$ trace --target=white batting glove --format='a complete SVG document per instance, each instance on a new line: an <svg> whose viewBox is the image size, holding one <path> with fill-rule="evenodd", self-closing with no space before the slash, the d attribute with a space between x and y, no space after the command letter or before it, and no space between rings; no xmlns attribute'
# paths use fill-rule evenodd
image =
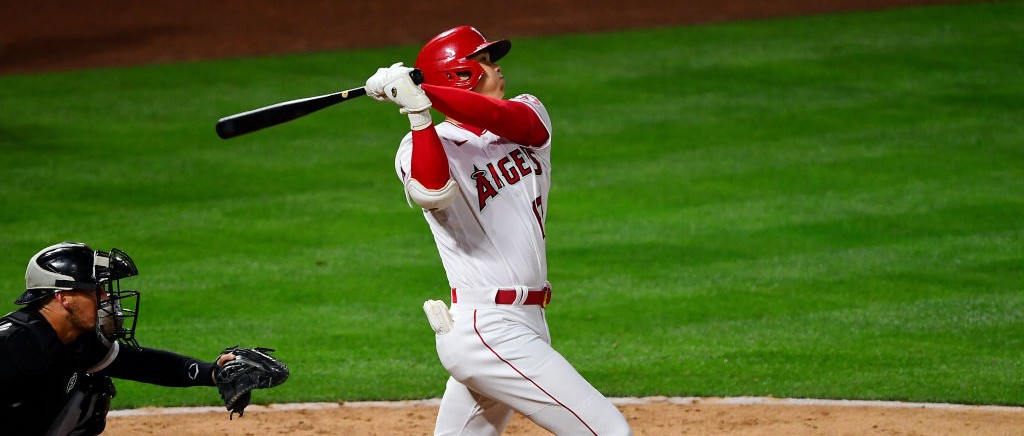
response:
<svg viewBox="0 0 1024 436"><path fill-rule="evenodd" d="M408 74L411 68L404 67L402 62L398 62L387 68L378 68L375 74L368 78L364 88L369 96L379 101L389 101L384 92L385 86L396 79L402 74ZM409 70L403 73L402 69Z"/></svg>
<svg viewBox="0 0 1024 436"><path fill-rule="evenodd" d="M414 83L409 75L413 68L405 67L401 61L387 68L379 68L376 73L367 80L365 87L368 95L379 101L390 100L401 107L400 112L409 116L411 128L415 130L420 130L432 124L429 110L431 103L422 88Z"/></svg>

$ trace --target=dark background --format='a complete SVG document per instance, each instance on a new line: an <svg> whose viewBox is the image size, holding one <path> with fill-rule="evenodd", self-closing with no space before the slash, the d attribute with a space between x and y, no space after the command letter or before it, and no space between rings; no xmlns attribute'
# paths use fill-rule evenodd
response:
<svg viewBox="0 0 1024 436"><path fill-rule="evenodd" d="M588 32L739 20L915 5L966 2L962 0L695 0L674 1L656 0L573 0L471 1L435 0L427 2L396 0L300 0L278 1L210 0L150 0L58 1L0 0L0 74L9 74L246 56L252 56L423 43L442 30L459 25L473 25L492 38Z"/></svg>

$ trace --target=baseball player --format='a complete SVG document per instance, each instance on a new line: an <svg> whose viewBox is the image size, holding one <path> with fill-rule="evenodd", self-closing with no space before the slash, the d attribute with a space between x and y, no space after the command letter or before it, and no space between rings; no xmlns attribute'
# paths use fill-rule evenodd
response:
<svg viewBox="0 0 1024 436"><path fill-rule="evenodd" d="M396 172L405 188L406 198L420 207L433 234L451 289L451 309L439 301L427 301L423 307L436 334L436 349L441 362L450 374L435 426L435 435L485 435L502 433L515 410L554 434L629 435L632 429L615 406L580 375L566 359L552 348L544 310L553 297L547 278L545 224L551 173L551 122L544 106L537 97L525 94L504 101L504 76L497 62L511 50L509 40L489 41L473 27L463 26L448 30L432 38L421 50L414 65L423 72L424 83L417 87L410 78L411 69L399 63L379 70L366 81L366 92L377 100L395 102L410 119L411 132L402 139L396 157ZM431 106L445 115L445 121L435 126L430 114Z"/></svg>
<svg viewBox="0 0 1024 436"><path fill-rule="evenodd" d="M166 351L139 347L134 338L135 323L138 307L138 291L120 290L120 280L138 274L133 260L123 251L114 248L108 252L93 250L84 244L66 242L45 248L32 257L26 269L26 290L14 303L26 306L0 318L0 433L15 435L95 435L104 431L110 400L116 393L111 377L167 386L214 386L217 368L245 364L232 353L223 353L212 363Z"/></svg>

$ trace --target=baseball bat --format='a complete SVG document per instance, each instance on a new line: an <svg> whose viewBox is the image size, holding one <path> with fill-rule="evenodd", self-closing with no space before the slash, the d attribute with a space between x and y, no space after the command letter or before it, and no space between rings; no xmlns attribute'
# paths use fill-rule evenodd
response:
<svg viewBox="0 0 1024 436"><path fill-rule="evenodd" d="M366 95L366 91L362 86L338 92L283 102L232 115L219 119L216 124L217 135L222 139L229 139L296 119L328 107L359 97ZM417 85L423 83L423 74L418 68L409 73L413 81Z"/></svg>

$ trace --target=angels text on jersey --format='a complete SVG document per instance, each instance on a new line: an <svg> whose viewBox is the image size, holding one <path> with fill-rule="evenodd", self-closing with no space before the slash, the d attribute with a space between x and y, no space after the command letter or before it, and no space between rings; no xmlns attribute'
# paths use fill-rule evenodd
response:
<svg viewBox="0 0 1024 436"><path fill-rule="evenodd" d="M538 176L544 173L542 167L533 150L528 147L520 146L509 151L506 155L495 161L489 162L482 168L474 164L471 176L476 184L478 200L478 210L482 211L486 206L489 200L498 196L506 186L516 185L526 177L532 174Z"/></svg>

